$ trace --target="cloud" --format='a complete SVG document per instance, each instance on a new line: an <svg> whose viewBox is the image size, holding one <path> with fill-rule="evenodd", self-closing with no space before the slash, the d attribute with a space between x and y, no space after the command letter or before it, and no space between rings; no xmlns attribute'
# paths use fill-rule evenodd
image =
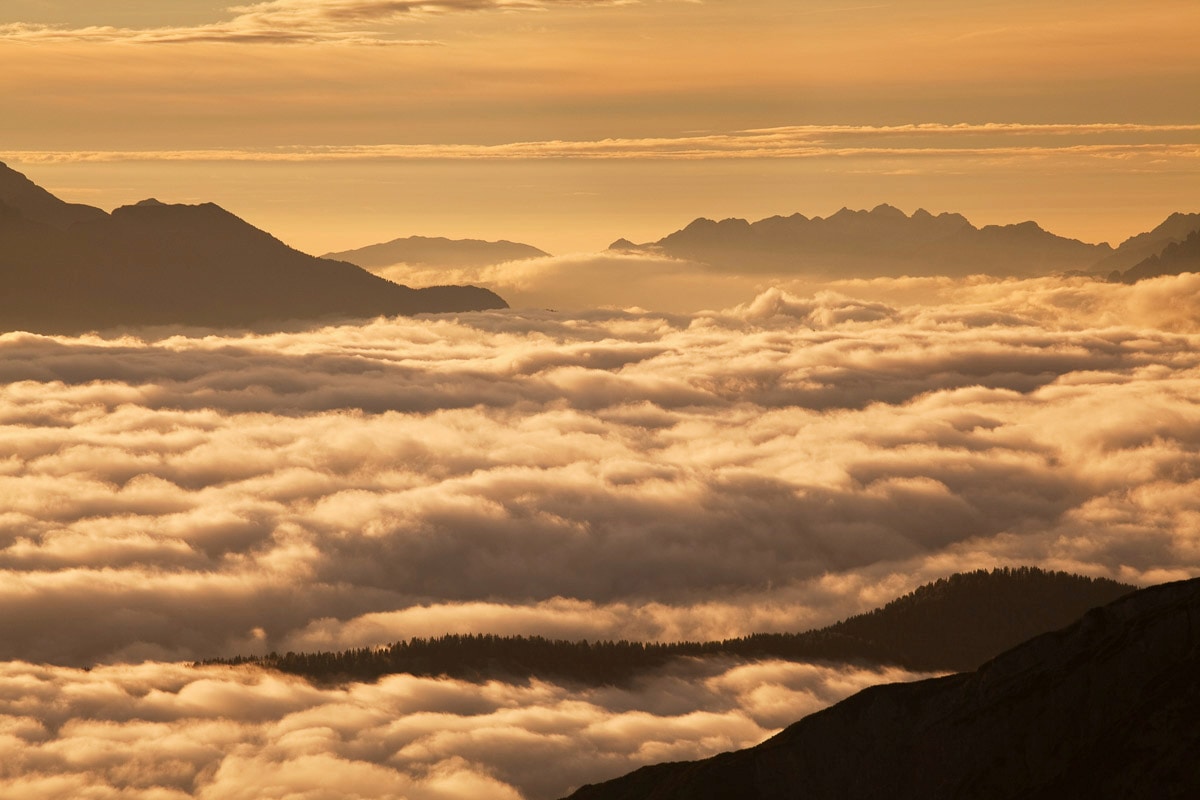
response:
<svg viewBox="0 0 1200 800"><path fill-rule="evenodd" d="M374 684L318 689L298 680L248 669L194 668L176 664L100 667L87 672L12 662L0 665L0 793L15 800L82 797L119 797L139 800L404 797L419 800L554 798L583 783L600 780L664 757L690 758L756 743L794 716L814 711L870 684L920 677L903 671L770 662L755 664L686 662L629 688L574 689L534 680L525 685L487 684L393 676Z"/></svg>
<svg viewBox="0 0 1200 800"><path fill-rule="evenodd" d="M1130 161L1129 169L1166 169L1158 160L1192 160L1200 156L1200 125L1127 123L1049 124L1038 125L1019 123L965 124L920 123L894 126L809 125L740 130L669 137L613 138L598 140L558 140L509 142L497 144L389 144L157 151L9 151L9 158L25 163L160 161L221 162L326 162L440 159L444 160L581 159L589 160L650 159L691 161L717 159L842 159L856 157L924 159L994 159L1008 163L1050 158L1076 160Z"/></svg>
<svg viewBox="0 0 1200 800"><path fill-rule="evenodd" d="M813 627L879 604L923 582L962 569L1028 563L1142 582L1192 574L1200 434L1196 274L1123 286L1078 280L907 279L848 282L804 296L773 288L724 310L691 313L522 311L391 319L265 334L223 332L63 337L0 335L0 418L6 446L0 465L0 657L80 665L144 659L185 659L290 648L361 646L451 630L613 638L694 639Z"/></svg>
<svg viewBox="0 0 1200 800"><path fill-rule="evenodd" d="M629 4L627 0L269 0L227 8L233 15L230 20L193 26L138 29L101 26L78 28L22 23L0 24L0 40L34 43L68 43L178 44L207 43L257 44L435 45L434 41L401 39L386 30L399 21L415 16L487 11L528 11L570 6L604 6Z"/></svg>

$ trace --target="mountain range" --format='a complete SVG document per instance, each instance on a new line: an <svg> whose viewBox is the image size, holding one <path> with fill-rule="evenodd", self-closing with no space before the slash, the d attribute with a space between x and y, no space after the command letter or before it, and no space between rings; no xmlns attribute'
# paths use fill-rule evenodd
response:
<svg viewBox="0 0 1200 800"><path fill-rule="evenodd" d="M487 289L467 286L437 286L418 290L395 284L350 263L312 257L290 247L214 204L170 205L151 199L106 213L101 209L66 203L0 163L0 269L6 288L0 299L0 330L69 333L117 327L151 325L187 325L213 327L242 327L293 320L327 320L407 314L469 311L507 307L501 298Z"/></svg>
<svg viewBox="0 0 1200 800"><path fill-rule="evenodd" d="M1103 276L1129 269L1200 228L1200 214L1174 214L1152 231L1132 237L1115 249L1107 244L1091 244L1051 234L1030 220L1019 224L975 226L959 213L932 214L920 208L911 215L885 203L869 211L844 208L829 217L775 216L752 223L738 217L719 221L701 218L657 241L639 245L621 238L608 248L615 251L654 253L747 272L779 272L825 278L989 274L1002 277L1031 277L1059 273L1085 272Z"/></svg>
<svg viewBox="0 0 1200 800"><path fill-rule="evenodd" d="M969 672L910 683L874 686L797 722L756 747L693 762L666 763L642 768L616 780L580 788L569 800L791 800L795 798L1018 798L1034 800L1111 797L1129 800L1200 797L1200 760L1196 756L1200 693L1200 578L1143 589L1089 612L1068 627L1030 639Z"/></svg>

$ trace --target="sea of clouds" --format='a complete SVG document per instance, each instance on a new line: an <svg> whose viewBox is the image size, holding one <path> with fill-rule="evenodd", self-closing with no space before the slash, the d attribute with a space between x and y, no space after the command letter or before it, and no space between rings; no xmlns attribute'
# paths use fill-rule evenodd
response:
<svg viewBox="0 0 1200 800"><path fill-rule="evenodd" d="M163 332L65 338L11 332L0 337L0 704L0 796L16 798L549 798L642 764L742 747L870 683L913 677L859 667L688 662L622 689L470 683L396 676L374 685L324 688L247 669L193 668L179 662L239 653L356 647L449 632L521 633L567 638L704 639L817 626L862 611L951 572L1023 563L1146 584L1200 574L1200 274L1121 286L1079 279L850 281L809 295L772 288L715 312L514 311L382 320L273 333Z"/></svg>

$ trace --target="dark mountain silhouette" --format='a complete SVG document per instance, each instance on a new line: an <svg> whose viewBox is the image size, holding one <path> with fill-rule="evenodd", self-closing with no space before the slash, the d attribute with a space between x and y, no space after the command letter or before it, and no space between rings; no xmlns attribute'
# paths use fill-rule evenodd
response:
<svg viewBox="0 0 1200 800"><path fill-rule="evenodd" d="M1192 232L1200 229L1200 213L1181 213L1177 212L1170 215L1166 220L1150 231L1138 234L1127 239L1119 245L1112 254L1102 259L1094 265L1093 270L1101 274L1107 274L1113 271L1125 271L1145 260L1160 253L1170 244L1183 241Z"/></svg>
<svg viewBox="0 0 1200 800"><path fill-rule="evenodd" d="M1089 612L1070 627L1032 639L970 672L917 682L872 687L798 722L756 747L703 760L647 766L616 780L580 788L570 800L780 800L798 798L1018 798L1033 800L1104 797L1153 800L1200 797L1200 760L1196 756L1200 715L1200 578L1145 589Z"/></svg>
<svg viewBox="0 0 1200 800"><path fill-rule="evenodd" d="M523 636L463 635L411 639L380 648L217 659L206 663L253 663L319 681L375 680L387 674L442 675L467 680L539 678L576 681L593 685L626 683L638 675L661 667L676 658L725 656L750 660L766 659L852 661L902 665L913 670L948 671L972 669L994 655L1034 635L1063 626L1088 609L1132 591L1136 588L1112 581L1024 567L958 574L921 587L875 611L811 632L758 634L724 641L662 643L565 641Z"/></svg>
<svg viewBox="0 0 1200 800"><path fill-rule="evenodd" d="M0 297L0 329L67 333L106 328L150 325L251 326L267 322L365 317L430 312L454 312L506 307L493 292L475 287L447 286L416 290L389 282L351 264L315 258L293 249L214 204L168 205L152 200L116 209L113 213L63 203L0 164L0 266L6 289Z"/></svg>
<svg viewBox="0 0 1200 800"><path fill-rule="evenodd" d="M1001 276L1032 276L1087 268L1113 251L1107 244L1090 244L1053 235L1032 222L977 228L959 214L943 213L936 216L920 208L910 216L887 204L868 211L843 209L828 217L777 216L750 223L743 219L727 219L719 222L702 218L656 242L639 246L619 239L609 249L654 252L702 262L718 267L832 277L840 276L959 275L986 273Z"/></svg>
<svg viewBox="0 0 1200 800"><path fill-rule="evenodd" d="M66 229L78 222L98 220L108 216L103 210L86 205L66 203L31 181L25 176L0 163L0 204L28 220L62 230Z"/></svg>
<svg viewBox="0 0 1200 800"><path fill-rule="evenodd" d="M1167 275L1175 275L1187 272L1200 272L1200 230L1194 230L1183 240L1169 244L1158 254L1149 257L1122 273L1116 271L1110 276L1110 280L1132 284L1140 280Z"/></svg>
<svg viewBox="0 0 1200 800"><path fill-rule="evenodd" d="M385 267L402 263L452 267L476 267L547 256L545 252L529 245L502 240L493 242L471 239L457 240L413 236L351 250L329 253L321 257L349 262L365 268Z"/></svg>

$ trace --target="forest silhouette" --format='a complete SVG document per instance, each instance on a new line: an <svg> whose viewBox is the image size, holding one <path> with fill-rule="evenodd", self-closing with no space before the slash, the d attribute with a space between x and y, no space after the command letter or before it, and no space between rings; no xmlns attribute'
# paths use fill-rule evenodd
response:
<svg viewBox="0 0 1200 800"><path fill-rule="evenodd" d="M875 610L820 629L799 633L765 633L707 642L572 641L534 636L504 636L489 634L451 634L428 638L416 637L379 647L366 647L336 651L274 653L205 660L196 665L256 665L323 683L373 681L390 674L447 677L471 681L545 679L596 685L621 685L680 658L728 657L749 660L864 662L923 671L960 671L973 669L992 656L1035 635L1065 625L1089 609L1133 591L1137 588L1106 579L1020 567L959 573L923 586Z"/></svg>

